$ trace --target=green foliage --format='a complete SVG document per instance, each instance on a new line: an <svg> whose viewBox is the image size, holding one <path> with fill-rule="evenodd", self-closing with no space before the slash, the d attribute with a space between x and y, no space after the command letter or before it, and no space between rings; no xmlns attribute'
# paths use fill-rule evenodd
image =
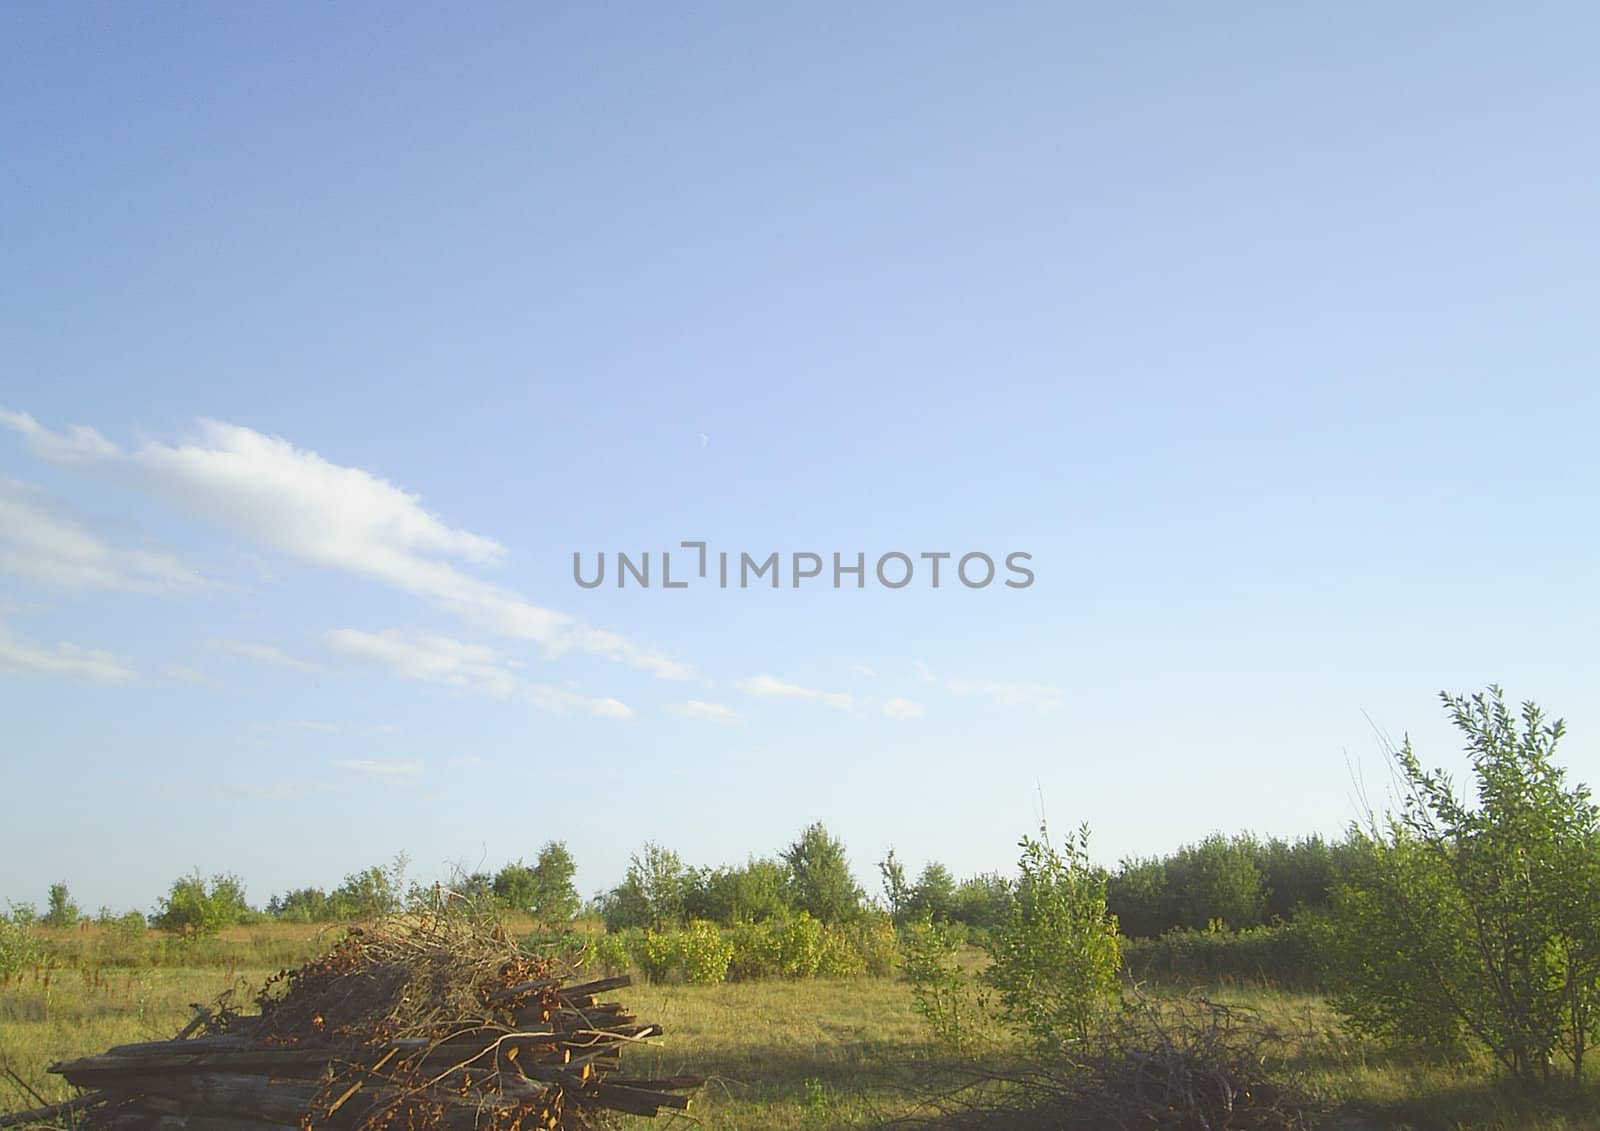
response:
<svg viewBox="0 0 1600 1131"><path fill-rule="evenodd" d="M677 955L677 966L686 982L693 984L717 984L726 980L734 949L732 942L724 938L715 924L702 920L693 920L683 931L676 933Z"/></svg>
<svg viewBox="0 0 1600 1131"><path fill-rule="evenodd" d="M941 863L935 861L927 863L906 900L905 912L912 919L928 918L938 923L949 920L955 907L957 888L956 882L947 868Z"/></svg>
<svg viewBox="0 0 1600 1131"><path fill-rule="evenodd" d="M886 915L880 914L872 915L841 928L835 928L830 931L847 940L860 959L861 972L874 977L887 977L895 972L899 958L899 947L895 928Z"/></svg>
<svg viewBox="0 0 1600 1131"><path fill-rule="evenodd" d="M863 894L852 876L842 842L830 835L820 822L807 828L783 855L789 870L789 905L823 923L831 924L846 921L859 913Z"/></svg>
<svg viewBox="0 0 1600 1131"><path fill-rule="evenodd" d="M631 953L635 963L646 978L652 982L668 982L677 969L680 953L676 940L672 934L661 933L650 928L637 937Z"/></svg>
<svg viewBox="0 0 1600 1131"><path fill-rule="evenodd" d="M1600 904L1600 815L1584 786L1567 787L1553 754L1565 730L1530 701L1513 713L1498 686L1471 696L1440 695L1452 723L1463 734L1476 788L1475 805L1457 796L1448 774L1425 770L1407 739L1395 757L1407 791L1402 809L1359 839L1363 850L1336 892L1331 927L1339 992L1335 1003L1360 1029L1441 1048L1464 1038L1487 1049L1511 1076L1526 1083L1549 1083L1558 1059L1565 1059L1575 1080L1581 1077L1585 1053L1596 1032L1595 1004L1600 998L1600 928L1592 910Z"/></svg>
<svg viewBox="0 0 1600 1131"><path fill-rule="evenodd" d="M782 924L777 933L779 957L779 975L788 978L804 978L816 975L822 958L824 925L803 910L798 915Z"/></svg>
<svg viewBox="0 0 1600 1131"><path fill-rule="evenodd" d="M683 923L686 873L678 854L651 842L645 845L643 853L632 856L624 881L601 898L601 909L607 930L621 930L633 927L647 928L658 931Z"/></svg>
<svg viewBox="0 0 1600 1131"><path fill-rule="evenodd" d="M963 942L963 932L946 923L937 923L925 918L907 925L901 932L901 962L905 978L910 982L914 1007L928 1024L937 1043L959 1052L971 1051L987 1008L987 998L959 965L956 959Z"/></svg>
<svg viewBox="0 0 1600 1131"><path fill-rule="evenodd" d="M307 923L331 921L337 917L338 908L325 891L319 888L304 888L291 891L282 896L273 896L268 902L267 911L270 916L286 921Z"/></svg>
<svg viewBox="0 0 1600 1131"><path fill-rule="evenodd" d="M1296 921L1238 931L1195 931L1179 928L1152 939L1123 940L1123 968L1134 980L1159 979L1164 981L1214 983L1221 981L1257 982L1294 990L1321 989L1324 957L1321 930L1313 919L1303 918Z"/></svg>
<svg viewBox="0 0 1600 1131"><path fill-rule="evenodd" d="M627 972L633 968L630 950L630 939L626 932L607 932L591 937L585 952L585 959L589 966L606 976L613 976Z"/></svg>
<svg viewBox="0 0 1600 1131"><path fill-rule="evenodd" d="M16 905L12 905L11 914L0 914L0 983L20 975L42 960L43 950L39 942L29 931L34 917L25 913L20 923L16 914Z"/></svg>
<svg viewBox="0 0 1600 1131"><path fill-rule="evenodd" d="M78 906L71 898L66 884L63 882L50 885L47 910L40 922L45 926L59 928L75 926L83 916Z"/></svg>
<svg viewBox="0 0 1600 1131"><path fill-rule="evenodd" d="M1253 840L1243 837L1229 838L1215 833L1196 844L1181 849L1166 864L1167 881L1176 896L1175 914L1178 925L1196 930L1205 930L1215 919L1236 930L1261 925L1265 913L1266 897L1264 876L1256 861Z"/></svg>
<svg viewBox="0 0 1600 1131"><path fill-rule="evenodd" d="M984 933L1004 921L1009 912L1012 898L1009 882L995 872L978 875L963 881L957 886L950 918L968 925L970 938L973 927Z"/></svg>
<svg viewBox="0 0 1600 1131"><path fill-rule="evenodd" d="M894 850L891 846L884 859L877 862L886 906L892 921L897 926L905 921L911 890L904 865L897 858Z"/></svg>
<svg viewBox="0 0 1600 1131"><path fill-rule="evenodd" d="M167 896L163 897L151 921L156 927L185 939L194 939L216 934L223 928L238 922L249 909L241 882L236 876L224 874L215 875L209 883L197 872L174 881Z"/></svg>
<svg viewBox="0 0 1600 1131"><path fill-rule="evenodd" d="M575 863L564 842L550 841L542 847L534 865L530 866L519 860L504 867L494 876L491 887L495 900L503 907L528 913L539 921L552 924L569 922L575 915L581 901L573 881L576 871Z"/></svg>
<svg viewBox="0 0 1600 1131"><path fill-rule="evenodd" d="M373 865L362 871L349 875L329 897L329 908L334 919L342 920L357 919L369 920L398 913L405 906L406 890L405 877L408 861L404 854L398 854L388 866Z"/></svg>
<svg viewBox="0 0 1600 1131"><path fill-rule="evenodd" d="M777 924L771 921L737 924L728 931L732 949L727 977L732 981L753 981L780 977L782 970L782 948Z"/></svg>
<svg viewBox="0 0 1600 1131"><path fill-rule="evenodd" d="M1063 1040L1086 1038L1092 1024L1114 995L1120 958L1116 919L1107 912L1105 875L1089 865L1088 830L1086 826L1058 850L1042 826L1038 840L1024 836L1013 905L1006 920L991 931L990 950L993 961L983 979L997 991L1005 1017L1041 1047L1057 1047Z"/></svg>
<svg viewBox="0 0 1600 1131"><path fill-rule="evenodd" d="M791 911L787 902L789 875L787 866L777 859L751 859L741 867L695 868L688 871L685 881L685 914L690 918L706 919L725 925L781 918Z"/></svg>

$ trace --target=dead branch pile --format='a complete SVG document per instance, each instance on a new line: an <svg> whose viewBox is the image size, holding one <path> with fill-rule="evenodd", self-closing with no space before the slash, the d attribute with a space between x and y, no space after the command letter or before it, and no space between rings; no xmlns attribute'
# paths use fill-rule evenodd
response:
<svg viewBox="0 0 1600 1131"><path fill-rule="evenodd" d="M401 919L350 934L324 957L274 977L256 999L259 1012L207 1011L177 1039L115 1047L103 1054L57 1063L50 1069L96 1097L76 1124L87 1131L311 1131L318 1126L353 1131L511 1131L593 1127L597 1113L608 1110L655 1116L662 1108L683 1109L701 1078L638 1079L620 1075L621 1051L662 1031L598 995L629 984L627 976L574 983L548 961L521 953L504 933L458 915Z"/></svg>
<svg viewBox="0 0 1600 1131"><path fill-rule="evenodd" d="M1063 1061L1006 1073L989 1073L932 1101L940 1114L913 1124L944 1129L1000 1129L1073 1131L1302 1131L1312 1125L1313 1103L1288 1072L1292 1041L1252 1011L1195 997L1176 1001L1131 1003L1131 1010Z"/></svg>

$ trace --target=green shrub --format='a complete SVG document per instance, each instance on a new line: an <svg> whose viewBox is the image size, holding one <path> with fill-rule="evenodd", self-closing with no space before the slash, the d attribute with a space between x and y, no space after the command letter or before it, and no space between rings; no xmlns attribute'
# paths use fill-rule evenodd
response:
<svg viewBox="0 0 1600 1131"><path fill-rule="evenodd" d="M1421 1039L1448 1049L1461 1034L1486 1049L1509 1075L1526 1084L1549 1085L1564 1066L1574 1082L1582 1081L1585 1054L1600 1027L1600 927L1593 910L1600 902L1600 812L1584 785L1569 786L1553 754L1566 729L1528 701L1516 712L1495 686L1472 696L1440 695L1452 722L1465 738L1477 797L1464 797L1446 773L1426 770L1408 740L1394 754L1405 788L1401 809L1360 836L1358 861L1336 885L1331 927L1338 991L1333 1002L1358 1029L1397 1039Z"/></svg>
<svg viewBox="0 0 1600 1131"><path fill-rule="evenodd" d="M675 967L690 984L717 984L726 980L734 949L732 942L724 938L715 924L704 920L693 920L686 929L676 934L677 953Z"/></svg>
<svg viewBox="0 0 1600 1131"><path fill-rule="evenodd" d="M1115 994L1120 955L1116 919L1107 912L1105 874L1090 866L1086 825L1060 849L1052 845L1043 826L1038 841L1024 836L1014 899L1005 921L993 928L990 953L994 961L982 976L998 992L1006 1018L1041 1047L1052 1048L1065 1040L1086 1038L1092 1025Z"/></svg>
<svg viewBox="0 0 1600 1131"><path fill-rule="evenodd" d="M770 922L740 924L730 929L731 957L727 975L731 981L751 981L779 977L782 972L782 946L778 931L778 925Z"/></svg>
<svg viewBox="0 0 1600 1131"><path fill-rule="evenodd" d="M779 974L787 978L802 978L815 976L821 959L823 927L819 921L803 911L781 925L778 931L779 957Z"/></svg>
<svg viewBox="0 0 1600 1131"><path fill-rule="evenodd" d="M851 943L860 957L863 971L870 976L884 977L894 974L898 962L899 946L895 929L888 916L879 916L865 919L847 928Z"/></svg>
<svg viewBox="0 0 1600 1131"><path fill-rule="evenodd" d="M904 974L911 985L914 1007L929 1025L937 1042L957 1051L968 1051L977 1040L977 1024L986 1010L987 1001L955 960L962 945L963 932L948 925L925 920L906 925L901 934L901 951Z"/></svg>
<svg viewBox="0 0 1600 1131"><path fill-rule="evenodd" d="M18 924L10 915L0 915L0 981L20 976L25 971L35 966L42 958L42 948L26 924Z"/></svg>
<svg viewBox="0 0 1600 1131"><path fill-rule="evenodd" d="M665 982L670 980L679 968L681 953L674 933L663 933L648 929L638 939L636 946L632 948L632 956L641 973L651 982Z"/></svg>
<svg viewBox="0 0 1600 1131"><path fill-rule="evenodd" d="M815 973L820 977L846 977L860 975L866 973L866 963L859 947L855 932L847 929L824 928L819 942L818 957Z"/></svg>
<svg viewBox="0 0 1600 1131"><path fill-rule="evenodd" d="M1172 930L1154 939L1122 940L1123 965L1135 980L1150 979L1200 983L1233 980L1265 983L1291 990L1318 990L1323 987L1321 933L1310 914L1294 922L1239 931L1216 931Z"/></svg>
<svg viewBox="0 0 1600 1131"><path fill-rule="evenodd" d="M606 976L614 976L630 971L633 966L631 958L628 938L624 932L605 932L592 936L585 951L586 961L590 967Z"/></svg>

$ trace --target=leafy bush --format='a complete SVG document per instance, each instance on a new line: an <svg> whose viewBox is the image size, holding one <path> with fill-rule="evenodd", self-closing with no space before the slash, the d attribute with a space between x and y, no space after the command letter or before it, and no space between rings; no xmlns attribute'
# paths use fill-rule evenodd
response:
<svg viewBox="0 0 1600 1131"><path fill-rule="evenodd" d="M733 943L724 938L715 924L702 920L695 920L675 936L677 947L677 967L686 981L693 984L717 984L726 980L734 949Z"/></svg>
<svg viewBox="0 0 1600 1131"><path fill-rule="evenodd" d="M822 956L823 925L803 911L779 927L778 936L780 976L788 978L802 978L815 976Z"/></svg>
<svg viewBox="0 0 1600 1131"><path fill-rule="evenodd" d="M79 907L71 898L66 884L63 882L50 885L47 910L40 922L45 926L59 928L75 926L82 917Z"/></svg>
<svg viewBox="0 0 1600 1131"><path fill-rule="evenodd" d="M901 933L901 953L904 975L911 985L914 1008L929 1024L936 1042L958 1051L969 1051L976 1042L979 1021L986 1011L987 1001L956 960L962 944L962 932L946 924L925 919L907 925Z"/></svg>
<svg viewBox="0 0 1600 1131"><path fill-rule="evenodd" d="M248 911L241 882L232 875L217 875L208 883L197 872L174 882L167 896L163 897L151 922L159 928L186 939L192 939L215 934L223 928L239 921L242 914Z"/></svg>
<svg viewBox="0 0 1600 1131"><path fill-rule="evenodd" d="M1107 912L1105 874L1090 866L1086 825L1059 850L1052 845L1043 826L1038 840L1024 837L1013 903L1007 919L992 930L990 949L993 962L982 976L998 993L1005 1017L1042 1047L1053 1047L1066 1038L1085 1039L1094 1021L1115 994L1120 955L1116 919Z"/></svg>
<svg viewBox="0 0 1600 1131"><path fill-rule="evenodd" d="M631 953L634 961L643 975L651 982L665 982L671 979L680 964L681 952L673 934L648 930L635 938Z"/></svg>
<svg viewBox="0 0 1600 1131"><path fill-rule="evenodd" d="M1600 925L1592 910L1600 904L1600 815L1585 786L1567 787L1553 754L1565 730L1530 701L1514 714L1497 686L1471 696L1440 695L1451 721L1463 735L1476 784L1476 805L1460 799L1444 771L1425 771L1407 739L1395 756L1406 790L1402 809L1358 838L1363 851L1347 877L1336 886L1331 931L1338 989L1335 1003L1360 1030L1447 1047L1465 1035L1488 1050L1511 1076L1526 1083L1549 1083L1559 1055L1567 1060L1574 1080L1581 1079L1586 1048L1595 1034L1600 993Z"/></svg>
<svg viewBox="0 0 1600 1131"><path fill-rule="evenodd" d="M732 949L727 977L733 981L751 981L780 977L782 970L782 948L776 924L768 922L738 924L730 930L729 937Z"/></svg>
<svg viewBox="0 0 1600 1131"><path fill-rule="evenodd" d="M1255 981L1295 990L1317 990L1324 987L1322 932L1312 919L1302 919L1294 922L1239 931L1213 931L1171 930L1155 939L1123 940L1123 966L1134 979L1149 978L1182 982Z"/></svg>
<svg viewBox="0 0 1600 1131"><path fill-rule="evenodd" d="M591 937L586 952L586 961L593 968L607 976L615 976L629 971L633 965L630 953L629 940L625 934L620 932L605 932Z"/></svg>
<svg viewBox="0 0 1600 1131"><path fill-rule="evenodd" d="M0 916L0 982L20 975L37 964L42 959L42 949L38 941L30 932L28 922L18 923L14 914Z"/></svg>
<svg viewBox="0 0 1600 1131"><path fill-rule="evenodd" d="M887 917L879 915L867 918L845 929L851 945L860 957L862 971L870 976L883 977L894 973L898 962L899 948L897 936L894 927Z"/></svg>

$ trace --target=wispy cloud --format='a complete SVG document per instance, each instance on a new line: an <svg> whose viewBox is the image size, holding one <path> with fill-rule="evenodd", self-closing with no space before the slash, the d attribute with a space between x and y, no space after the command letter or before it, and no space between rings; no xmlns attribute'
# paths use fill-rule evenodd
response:
<svg viewBox="0 0 1600 1131"><path fill-rule="evenodd" d="M273 645L256 642L225 640L210 640L206 645L209 650L300 671L316 671L317 666L303 659L294 656Z"/></svg>
<svg viewBox="0 0 1600 1131"><path fill-rule="evenodd" d="M124 684L137 680L137 673L125 660L108 651L65 643L50 646L31 641L17 635L4 622L0 620L0 672L34 676L55 676L108 684Z"/></svg>
<svg viewBox="0 0 1600 1131"><path fill-rule="evenodd" d="M737 712L722 704L696 700L691 700L680 704L676 704L669 708L673 713L682 717L723 724L730 724L739 721L741 717Z"/></svg>
<svg viewBox="0 0 1600 1131"><path fill-rule="evenodd" d="M818 701L838 710L851 711L854 706L854 700L849 694L819 690L789 682L770 675L764 674L739 680L736 684L738 690L748 695L763 698L791 698Z"/></svg>
<svg viewBox="0 0 1600 1131"><path fill-rule="evenodd" d="M915 661L914 672L920 682L940 687L955 696L975 696L983 698L998 706L1031 708L1043 714L1058 710L1064 704L1064 692L1059 687L1035 682L1012 682L983 679L938 677L923 661Z"/></svg>
<svg viewBox="0 0 1600 1131"><path fill-rule="evenodd" d="M332 761L331 765L336 769L352 773L393 785L412 785L420 779L424 771L423 763L418 760L390 761L366 759L342 759Z"/></svg>
<svg viewBox="0 0 1600 1131"><path fill-rule="evenodd" d="M892 697L883 703L882 708L883 714L892 719L906 721L922 717L925 713L925 707L921 704L902 697Z"/></svg>
<svg viewBox="0 0 1600 1131"><path fill-rule="evenodd" d="M0 572L59 590L155 590L180 588L198 582L198 574L168 552L114 547L87 519L74 513L65 503L42 489L7 478L0 478Z"/></svg>
<svg viewBox="0 0 1600 1131"><path fill-rule="evenodd" d="M578 711L602 717L630 719L633 709L613 698L587 697L565 688L524 680L491 648L432 633L405 633L392 630L378 633L341 628L324 634L323 643L332 652L350 660L387 671L401 678L434 683L506 699L520 699L554 712Z"/></svg>
<svg viewBox="0 0 1600 1131"><path fill-rule="evenodd" d="M691 667L614 632L585 625L572 616L532 604L516 594L466 572L456 564L492 565L505 557L505 549L493 539L451 527L423 507L418 497L363 469L337 464L283 439L214 420L199 420L193 440L182 444L151 442L127 452L91 428L75 427L64 433L52 432L25 413L0 409L0 424L20 433L35 456L63 466L116 471L121 481L272 550L303 561L372 578L417 597L484 630L539 645L548 656L579 652L604 657L669 679L690 677Z"/></svg>

